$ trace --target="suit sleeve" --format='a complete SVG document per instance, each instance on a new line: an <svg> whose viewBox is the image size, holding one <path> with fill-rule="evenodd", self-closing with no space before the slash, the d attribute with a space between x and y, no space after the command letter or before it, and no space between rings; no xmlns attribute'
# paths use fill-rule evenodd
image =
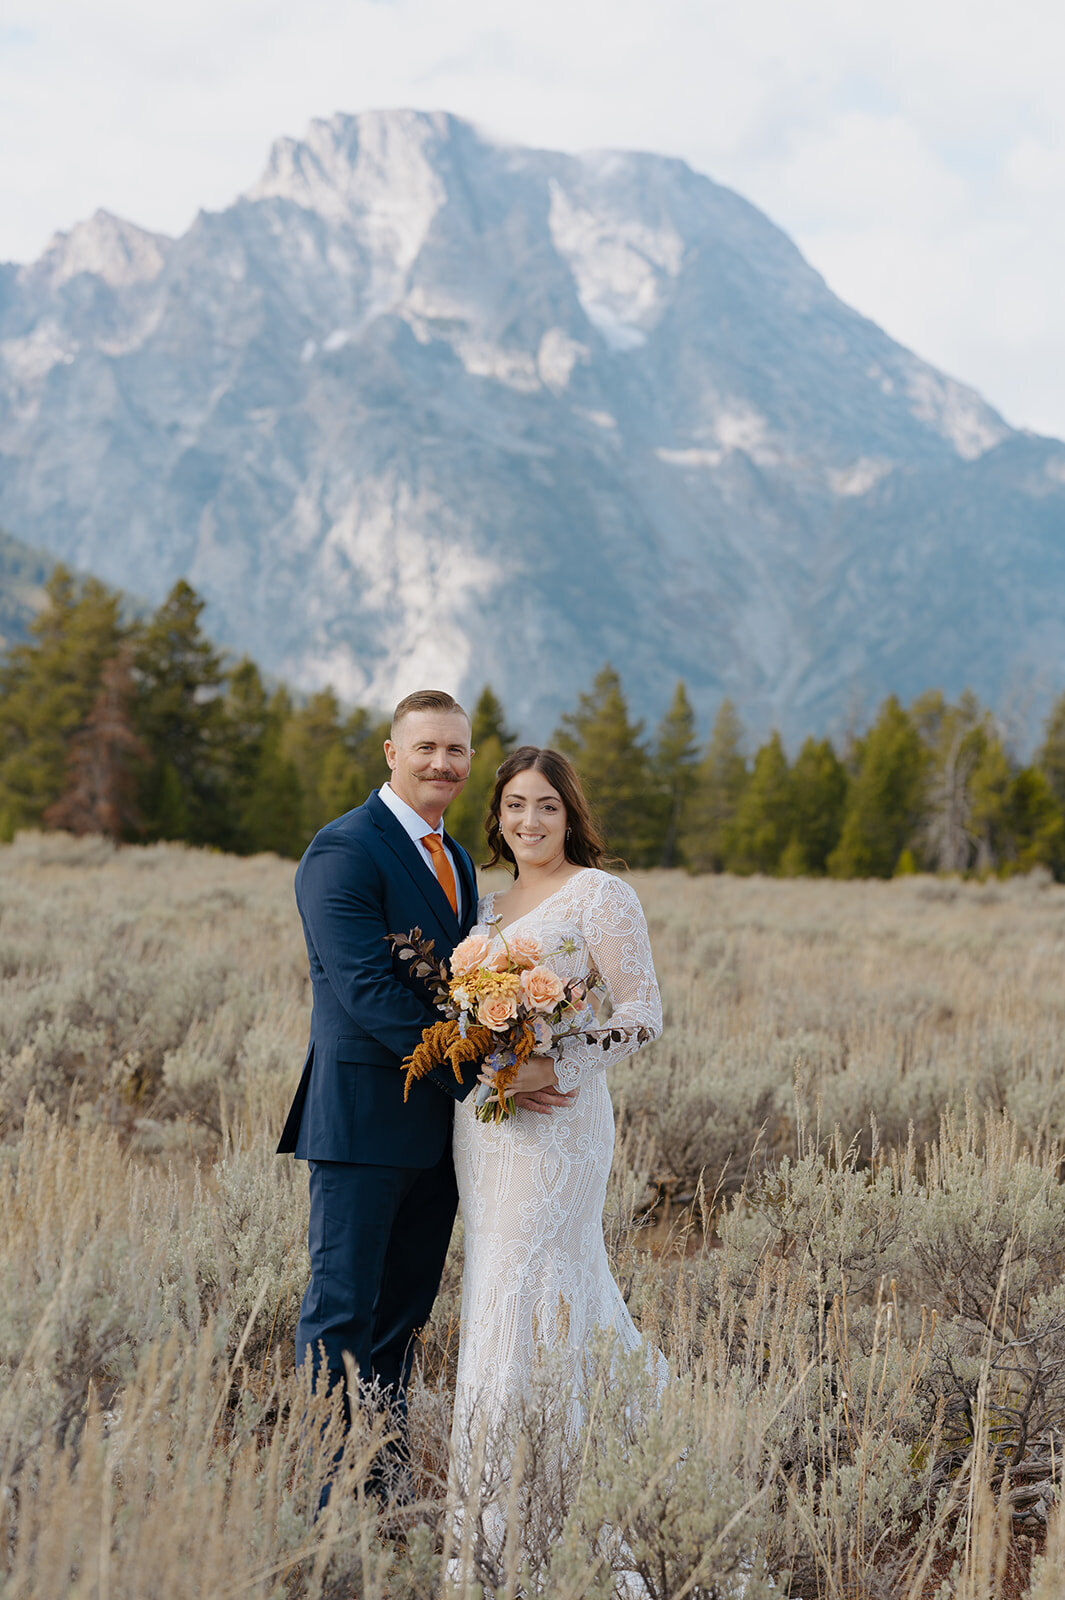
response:
<svg viewBox="0 0 1065 1600"><path fill-rule="evenodd" d="M336 997L357 1026L402 1059L412 1051L426 1026L439 1019L429 1000L401 981L393 969L388 933L404 933L410 930L387 928L383 909L384 887L378 868L363 847L326 832L317 836L304 856L298 890L299 908L310 940ZM469 1092L477 1075L461 1087L449 1073L430 1074L437 1086L459 1099Z"/></svg>

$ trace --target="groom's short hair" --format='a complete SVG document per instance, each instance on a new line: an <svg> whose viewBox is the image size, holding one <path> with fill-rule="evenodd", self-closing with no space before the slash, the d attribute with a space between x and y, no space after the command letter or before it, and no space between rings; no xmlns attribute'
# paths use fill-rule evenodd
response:
<svg viewBox="0 0 1065 1600"><path fill-rule="evenodd" d="M470 716L456 699L445 691L427 689L413 692L405 697L396 705L391 721L391 735L394 740L396 730L405 717L410 713L421 712L460 713L470 723Z"/></svg>

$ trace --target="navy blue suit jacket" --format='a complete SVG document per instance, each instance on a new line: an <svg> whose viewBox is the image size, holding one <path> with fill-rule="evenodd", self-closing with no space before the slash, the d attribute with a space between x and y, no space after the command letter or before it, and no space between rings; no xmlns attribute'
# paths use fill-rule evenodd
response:
<svg viewBox="0 0 1065 1600"><path fill-rule="evenodd" d="M463 1099L476 1083L476 1067L468 1068L462 1086L446 1068L415 1084L404 1104L402 1059L415 1047L425 1026L440 1019L429 994L395 958L385 935L407 933L418 926L443 960L476 921L477 892L474 868L466 852L445 834L461 880L461 925L443 890L411 839L375 791L364 804L328 824L312 840L297 869L294 888L306 938L313 992L310 1042L302 1077L277 1149L301 1159L426 1168L439 1161L450 1138L454 1099Z"/></svg>

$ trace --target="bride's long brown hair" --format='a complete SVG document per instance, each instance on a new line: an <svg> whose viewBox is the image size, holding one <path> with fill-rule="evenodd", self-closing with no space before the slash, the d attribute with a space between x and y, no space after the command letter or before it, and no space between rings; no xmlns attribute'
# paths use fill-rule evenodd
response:
<svg viewBox="0 0 1065 1600"><path fill-rule="evenodd" d="M501 800L504 787L519 773L529 770L540 771L561 798L566 812L565 858L570 862L581 867L599 867L606 853L605 843L594 819L574 767L564 755L552 749L525 745L511 752L499 766L485 824L490 859L482 864L483 869L493 867L503 861L515 875L518 869L514 857L503 837L500 825Z"/></svg>

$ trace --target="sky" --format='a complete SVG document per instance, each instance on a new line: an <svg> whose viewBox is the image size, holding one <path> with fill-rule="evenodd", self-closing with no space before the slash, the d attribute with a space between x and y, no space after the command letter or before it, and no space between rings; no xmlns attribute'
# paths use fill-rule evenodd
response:
<svg viewBox="0 0 1065 1600"><path fill-rule="evenodd" d="M312 117L391 106L449 110L508 140L559 149L638 148L677 156L748 197L789 233L836 293L934 364L975 387L1014 425L1065 437L1065 6L1054 0L724 0L299 0L92 0L5 0L0 15L0 260L32 260L52 235L102 207L150 229L180 234L200 208L220 209L257 178L275 136L300 134Z"/></svg>

